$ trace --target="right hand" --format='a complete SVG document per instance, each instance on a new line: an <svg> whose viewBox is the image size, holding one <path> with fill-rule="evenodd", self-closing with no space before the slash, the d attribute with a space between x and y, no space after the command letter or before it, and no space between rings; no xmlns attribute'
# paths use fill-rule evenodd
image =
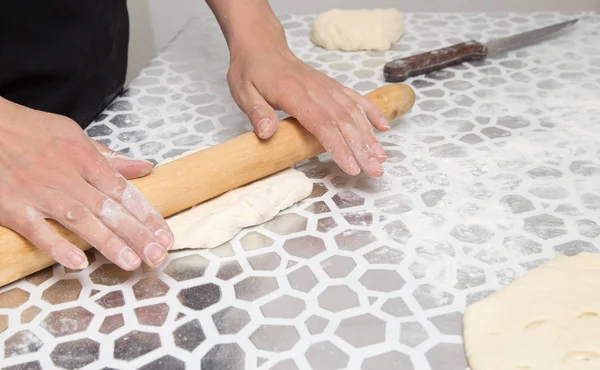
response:
<svg viewBox="0 0 600 370"><path fill-rule="evenodd" d="M66 117L34 110L10 102L0 97L0 225L10 228L47 253L60 264L73 269L84 269L88 264L85 254L78 248L56 233L44 219L53 219L78 235L116 264L126 270L133 270L139 267L142 260L153 268L166 261L167 251L173 244L173 234L165 221L151 206L137 189L126 180L147 175L152 169L152 162L128 159L89 139L75 122Z"/></svg>

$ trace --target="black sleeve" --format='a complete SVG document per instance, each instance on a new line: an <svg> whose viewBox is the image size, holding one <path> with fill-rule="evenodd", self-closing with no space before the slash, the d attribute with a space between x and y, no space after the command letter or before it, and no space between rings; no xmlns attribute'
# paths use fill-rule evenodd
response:
<svg viewBox="0 0 600 370"><path fill-rule="evenodd" d="M126 74L129 37L129 19L125 0L3 0L0 6L0 96L14 102L36 109L68 116L84 128L91 122L122 89Z"/></svg>

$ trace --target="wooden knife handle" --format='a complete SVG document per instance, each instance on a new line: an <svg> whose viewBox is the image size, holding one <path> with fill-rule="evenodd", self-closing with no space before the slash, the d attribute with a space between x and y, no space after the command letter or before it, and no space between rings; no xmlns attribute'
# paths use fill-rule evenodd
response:
<svg viewBox="0 0 600 370"><path fill-rule="evenodd" d="M486 57L487 53L487 46L476 41L469 41L408 57L394 60L387 63L384 67L384 77L387 82L401 82L406 80L407 78L432 72L454 65L473 60L480 60Z"/></svg>
<svg viewBox="0 0 600 370"><path fill-rule="evenodd" d="M150 175L131 181L144 195L149 202L163 217L167 217L231 190L288 168L302 161L323 153L324 150L316 138L293 118L288 118L281 121L279 127L274 136L267 140L261 140L252 131L227 141L177 159L154 169ZM17 233L9 229L0 227L0 287L49 266L54 263L51 257L31 244ZM391 121L410 110L415 100L414 92L410 86L403 84L390 84L372 91L365 96ZM83 250L90 249L89 245L78 236L54 221L49 219L50 226L60 235Z"/></svg>

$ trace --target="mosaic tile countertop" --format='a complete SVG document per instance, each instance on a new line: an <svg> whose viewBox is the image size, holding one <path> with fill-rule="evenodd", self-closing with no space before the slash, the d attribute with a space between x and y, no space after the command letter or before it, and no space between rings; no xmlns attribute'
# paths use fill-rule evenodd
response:
<svg viewBox="0 0 600 370"><path fill-rule="evenodd" d="M472 64L467 64L406 81L416 90L417 102L412 111L394 122L394 129L380 136L389 156L382 179L346 176L324 155L297 166L315 182L312 196L266 224L243 231L229 243L211 251L183 251L171 254L167 264L155 271L122 272L97 253L89 252L91 266L82 272L55 266L0 289L0 365L5 369L70 368L103 369L338 369L463 370L467 367L461 337L462 314L468 304L481 299L552 256L597 250L600 228L600 13L536 13L528 14L406 14L406 36L388 52L331 52L313 46L308 37L313 16L282 16L292 49L302 60L364 94L384 84L381 70L385 61L470 39L488 40L579 16L581 20L572 30L548 42ZM233 102L226 84L228 52L215 21L209 18L192 21L87 131L88 135L124 153L160 162L172 156L230 139L252 129Z"/></svg>

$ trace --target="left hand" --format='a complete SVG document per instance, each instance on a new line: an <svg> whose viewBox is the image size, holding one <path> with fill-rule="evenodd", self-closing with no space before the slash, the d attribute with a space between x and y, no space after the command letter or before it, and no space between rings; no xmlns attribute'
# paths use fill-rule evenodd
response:
<svg viewBox="0 0 600 370"><path fill-rule="evenodd" d="M310 132L314 135L342 170L351 175L356 175L363 171L372 176L380 176L384 173L382 164L387 158L384 150L374 134L373 127L381 131L387 131L390 127L385 118L380 112L367 98L307 65L297 58L282 41L269 42L262 38L260 47L256 44L242 47L231 48L231 62L228 74L228 81L232 95L238 106L249 118L257 135L265 140L274 134L278 126L278 120L275 109L282 110L294 117Z"/></svg>

